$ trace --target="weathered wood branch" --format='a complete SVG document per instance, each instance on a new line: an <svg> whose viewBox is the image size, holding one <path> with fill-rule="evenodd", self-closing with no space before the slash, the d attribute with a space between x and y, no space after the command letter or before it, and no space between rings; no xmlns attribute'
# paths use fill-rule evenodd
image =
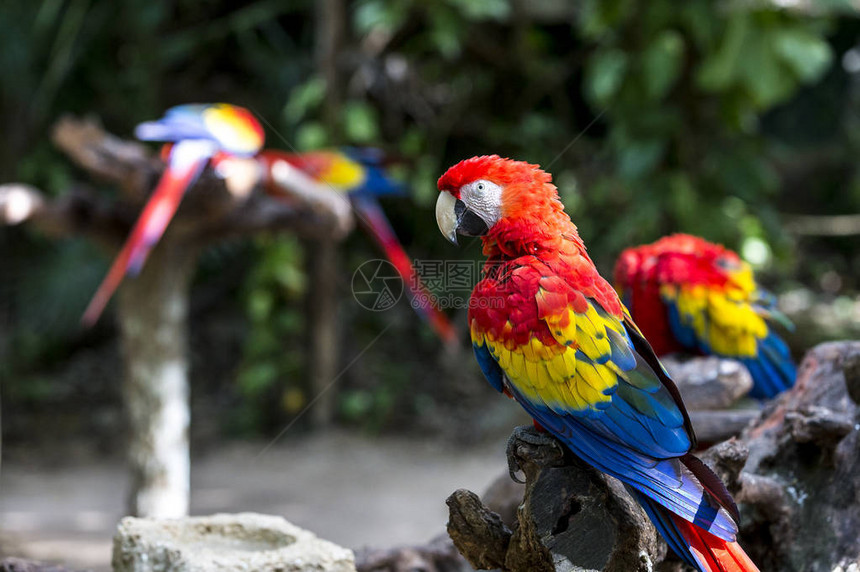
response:
<svg viewBox="0 0 860 572"><path fill-rule="evenodd" d="M146 146L138 142L121 139L105 131L95 118L77 119L69 114L60 118L53 127L51 136L52 142L74 162L96 179L117 185L133 199L140 203L144 201L153 181L161 169L159 162L149 151Z"/></svg>
<svg viewBox="0 0 860 572"><path fill-rule="evenodd" d="M353 224L352 209L350 203L343 195L324 185L326 192L320 192L321 185L310 178L301 171L285 161L277 161L272 164L270 173L271 187L270 193L277 198L306 205L315 212L324 214L331 213L337 220L338 233L344 233L350 231ZM332 238L338 238L337 234Z"/></svg>
<svg viewBox="0 0 860 572"><path fill-rule="evenodd" d="M602 571L627 572L648 571L665 557L666 548L642 509L628 494L621 483L598 472L556 445L539 443L544 439L526 427L514 432L509 450L525 475L526 485L512 528L508 527L497 514L485 506L475 494L464 490L457 491L448 498L449 513L448 532L461 554L477 569L498 569L511 572Z"/></svg>
<svg viewBox="0 0 860 572"><path fill-rule="evenodd" d="M118 243L131 226L128 220L132 213L116 206L89 188L82 186L75 187L55 199L48 199L42 191L32 186L15 183L0 185L0 224L9 225L25 223L50 236L58 237L81 234L85 235L98 242L110 245Z"/></svg>
<svg viewBox="0 0 860 572"><path fill-rule="evenodd" d="M344 237L354 226L350 205L345 197L327 186L315 182L296 169L279 163L270 175L269 195L262 186L263 174L254 160L235 159L221 162L217 172L209 167L188 191L171 226L173 239L203 244L224 238L266 232L288 231L303 237L336 240ZM111 201L90 190L79 188L61 194L59 199L48 200L45 194L32 187L16 184L0 186L0 224L15 224L27 222L52 235L86 234L100 241L118 245L126 236L164 167L163 163L139 143L118 138L106 132L92 119L82 120L67 116L58 121L52 133L54 143L93 178L117 186L121 191L119 200Z"/></svg>
<svg viewBox="0 0 860 572"><path fill-rule="evenodd" d="M793 234L819 236L850 236L860 234L860 214L848 214L844 215L785 215L787 219L785 223L786 229Z"/></svg>

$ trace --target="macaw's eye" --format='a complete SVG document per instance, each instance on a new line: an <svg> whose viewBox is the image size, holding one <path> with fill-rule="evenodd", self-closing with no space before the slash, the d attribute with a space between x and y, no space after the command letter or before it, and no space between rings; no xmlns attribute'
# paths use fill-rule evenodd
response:
<svg viewBox="0 0 860 572"><path fill-rule="evenodd" d="M476 187L477 190L480 191L484 191L485 189L485 185L482 183L478 183Z"/></svg>
<svg viewBox="0 0 860 572"><path fill-rule="evenodd" d="M736 261L725 257L718 257L715 263L717 267L723 270L731 271L736 270L740 268L740 264Z"/></svg>

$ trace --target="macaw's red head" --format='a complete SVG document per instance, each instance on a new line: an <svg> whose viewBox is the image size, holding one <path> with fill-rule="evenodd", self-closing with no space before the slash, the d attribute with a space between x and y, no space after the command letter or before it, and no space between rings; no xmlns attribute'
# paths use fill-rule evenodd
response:
<svg viewBox="0 0 860 572"><path fill-rule="evenodd" d="M437 185L440 192L436 207L436 218L441 231L451 242L456 243L456 235L481 236L501 242L507 242L557 233L559 226L571 224L558 197L557 189L551 182L551 175L541 170L539 166L491 155L470 158L451 167L438 181Z"/></svg>
<svg viewBox="0 0 860 572"><path fill-rule="evenodd" d="M673 234L650 244L628 249L621 254L615 269L616 284L625 289L633 287L638 283L652 281L657 284L692 285L699 284L714 287L730 286L746 292L754 291L755 286L751 267L734 252L722 246L689 234Z"/></svg>

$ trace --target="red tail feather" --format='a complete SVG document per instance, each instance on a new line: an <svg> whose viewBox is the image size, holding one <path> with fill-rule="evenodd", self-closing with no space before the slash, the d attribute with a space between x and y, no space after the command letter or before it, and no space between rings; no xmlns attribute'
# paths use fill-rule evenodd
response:
<svg viewBox="0 0 860 572"><path fill-rule="evenodd" d="M699 459L693 455L688 453L679 459L693 474L698 479L700 483L714 498L714 499L732 515L735 521L740 521L740 516L738 508L734 500L722 481L712 470Z"/></svg>
<svg viewBox="0 0 860 572"><path fill-rule="evenodd" d="M120 252L114 260L107 275L103 280L83 314L82 323L86 326L91 326L96 322L115 291L125 276L133 267L139 269L143 264L150 250L159 240L176 211L185 191L197 176L205 163L206 158L202 157L183 168L181 173L176 173L169 167L165 170L158 184L140 215Z"/></svg>
<svg viewBox="0 0 860 572"><path fill-rule="evenodd" d="M431 327L444 342L449 345L456 344L457 340L456 332L448 318L434 303L432 294L417 274L407 254L401 245L379 205L370 199L358 198L353 201L353 206L360 214L359 218L376 242L383 250L387 258L395 268L409 290L415 304L416 311L427 320Z"/></svg>
<svg viewBox="0 0 860 572"><path fill-rule="evenodd" d="M703 572L760 572L757 567L737 542L730 542L723 540L696 526L684 519L673 514L671 517L673 522L678 530L690 546L690 550L700 563Z"/></svg>

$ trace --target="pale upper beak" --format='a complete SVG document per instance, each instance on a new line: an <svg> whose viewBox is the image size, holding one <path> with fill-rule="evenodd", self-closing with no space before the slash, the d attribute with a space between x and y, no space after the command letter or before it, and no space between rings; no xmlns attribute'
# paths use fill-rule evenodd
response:
<svg viewBox="0 0 860 572"><path fill-rule="evenodd" d="M437 223L442 234L453 244L457 244L457 233L459 221L455 210L456 200L454 196L447 192L441 191L438 197L435 210Z"/></svg>

